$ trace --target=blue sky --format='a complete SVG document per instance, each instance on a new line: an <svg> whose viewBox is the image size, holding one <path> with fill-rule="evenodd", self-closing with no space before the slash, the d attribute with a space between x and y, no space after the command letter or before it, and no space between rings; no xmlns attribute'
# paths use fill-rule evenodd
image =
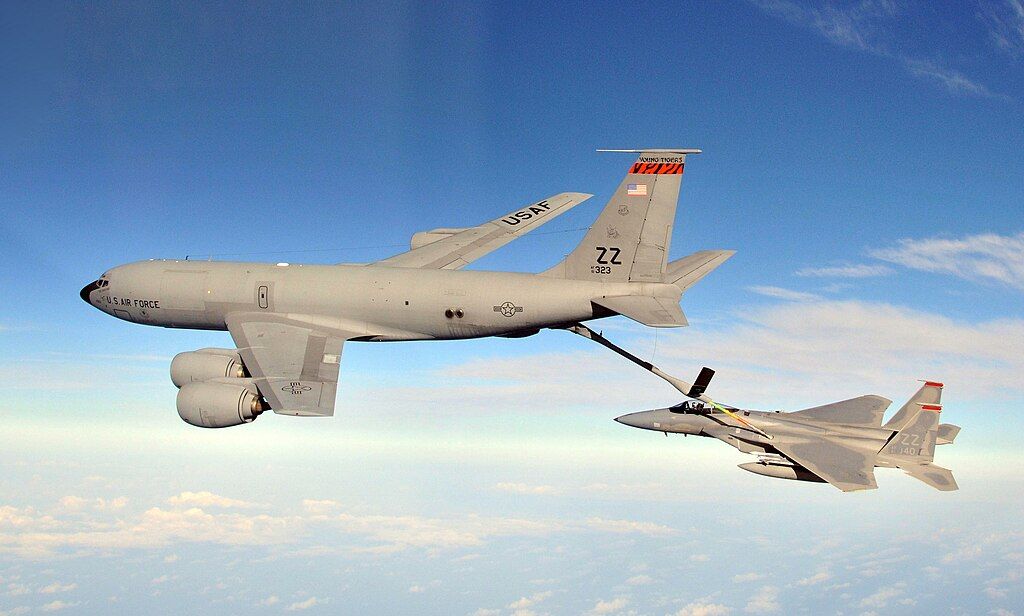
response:
<svg viewBox="0 0 1024 616"><path fill-rule="evenodd" d="M1024 566L1017 436L1023 428L1024 126L1024 7L1016 0L940 4L878 1L815 3L761 0L725 3L588 3L7 5L0 10L0 225L7 250L0 307L0 614L34 611L355 612L527 614L917 613L1022 613ZM166 366L177 351L230 344L225 333L164 331L115 321L81 304L76 291L110 266L133 260L181 256L324 263L374 260L403 250L416 230L479 223L557 191L584 191L597 196L547 227L475 263L474 268L536 272L552 265L580 239L632 161L599 148L700 147L705 153L688 161L672 248L674 258L705 248L737 248L736 256L684 297L689 329L657 333L618 318L600 323L608 335L684 378L708 364L718 370L713 395L733 404L792 409L871 392L902 402L924 377L946 382L944 420L965 426L956 446L939 449L938 462L954 469L962 490L943 495L894 472L879 471L879 491L847 496L820 486L758 478L734 468L744 457L722 445L629 430L609 420L620 413L675 403L672 390L607 353L557 331L525 339L346 346L337 417L322 421L269 417L233 430L201 431L179 421Z"/></svg>

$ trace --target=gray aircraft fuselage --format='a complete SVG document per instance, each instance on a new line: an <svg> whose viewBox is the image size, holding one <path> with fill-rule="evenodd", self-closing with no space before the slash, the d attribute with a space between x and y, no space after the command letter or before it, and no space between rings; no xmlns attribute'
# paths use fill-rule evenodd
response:
<svg viewBox="0 0 1024 616"><path fill-rule="evenodd" d="M898 450L904 445L894 442L889 445L898 449L889 453L889 446L882 450L895 431L880 427L854 426L794 417L793 414L769 411L734 411L753 426L777 438L795 437L800 439L830 441L876 456L875 466L893 468L899 465L890 455L917 455L917 450ZM724 413L718 412L703 414L677 412L667 408L629 414L616 418L617 422L633 427L662 432L715 438L745 453L767 455L779 453L772 447L772 440L747 428ZM748 463L740 467L755 473L787 478L790 471L778 469L779 474L759 463Z"/></svg>
<svg viewBox="0 0 1024 616"><path fill-rule="evenodd" d="M313 265L174 260L149 260L112 268L97 281L82 289L82 298L93 306L117 318L141 324L186 329L226 330L225 316L231 312L298 314L319 318L323 327L361 334L352 340L390 341L469 338L528 335L536 330L611 315L590 301L603 296L641 295L680 299L680 289L671 283L609 283L555 278L519 273L439 270L361 265Z"/></svg>

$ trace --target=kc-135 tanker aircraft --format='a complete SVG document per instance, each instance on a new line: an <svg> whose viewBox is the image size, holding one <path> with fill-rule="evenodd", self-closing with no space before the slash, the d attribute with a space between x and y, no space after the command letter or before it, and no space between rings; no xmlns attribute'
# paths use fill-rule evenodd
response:
<svg viewBox="0 0 1024 616"><path fill-rule="evenodd" d="M694 149L611 150L640 155L582 242L559 264L540 274L457 270L571 209L592 195L565 192L531 204L478 227L436 229L413 234L409 251L369 264L307 265L175 260L151 260L114 267L79 292L83 300L109 315L136 323L174 328L228 330L237 349L206 348L179 354L171 361L171 379L178 388L177 407L181 419L195 426L217 428L249 423L266 410L294 416L333 416L342 348L345 341L407 341L529 336L544 328L564 327L577 322L619 314L652 327L679 327L688 324L679 304L682 293L734 254L729 250L705 250L669 263L667 258L686 155L700 153Z"/></svg>
<svg viewBox="0 0 1024 616"><path fill-rule="evenodd" d="M792 412L745 410L716 403L705 393L715 371L704 367L693 384L676 378L617 346L581 323L566 329L603 345L660 377L692 400L667 408L632 413L618 417L616 421L628 426L654 431L716 438L744 453L758 455L758 461L739 464L740 468L764 476L814 482L827 482L844 492L877 488L874 467L899 468L909 475L941 491L958 490L952 471L933 464L935 445L952 444L960 430L958 426L940 423L942 383L929 381L883 425L883 416L891 401L875 394Z"/></svg>

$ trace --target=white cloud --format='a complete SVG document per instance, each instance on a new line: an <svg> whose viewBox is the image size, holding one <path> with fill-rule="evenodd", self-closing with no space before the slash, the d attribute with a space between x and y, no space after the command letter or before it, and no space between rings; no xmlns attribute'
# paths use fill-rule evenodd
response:
<svg viewBox="0 0 1024 616"><path fill-rule="evenodd" d="M824 301L809 303L782 304L740 312L736 324L717 330L702 329L663 337L659 350L661 368L673 373L666 360L698 366L707 359L707 349L715 349L716 382L712 386L718 400L743 404L742 398L764 405L773 398L793 396L793 383L799 383L801 392L815 392L821 402L874 392L894 399L899 392L913 393L916 379L941 380L967 398L982 399L991 396L1020 396L1024 387L1018 376L1024 372L1024 354L1019 353L1019 341L1024 339L1024 319L1000 319L973 323L957 321L941 315L880 303L849 301Z"/></svg>
<svg viewBox="0 0 1024 616"><path fill-rule="evenodd" d="M53 612L77 606L79 602L67 602L60 600L56 600L45 604L39 608L42 611Z"/></svg>
<svg viewBox="0 0 1024 616"><path fill-rule="evenodd" d="M587 530L627 534L634 533L652 536L665 536L674 535L678 533L676 529L659 524L629 520L610 519L598 518L588 518L581 526Z"/></svg>
<svg viewBox="0 0 1024 616"><path fill-rule="evenodd" d="M473 612L472 616L500 616L502 610L498 609L480 608Z"/></svg>
<svg viewBox="0 0 1024 616"><path fill-rule="evenodd" d="M431 588L437 587L441 585L441 580L434 580L426 584L415 584L408 589L408 592L414 594L422 593Z"/></svg>
<svg viewBox="0 0 1024 616"><path fill-rule="evenodd" d="M983 0L980 5L982 19L989 28L989 36L996 47L1007 53L1014 58L1024 57L1024 2L1020 0Z"/></svg>
<svg viewBox="0 0 1024 616"><path fill-rule="evenodd" d="M61 497L60 504L65 509L73 511L81 509L86 505L87 501L86 499L72 495Z"/></svg>
<svg viewBox="0 0 1024 616"><path fill-rule="evenodd" d="M821 571L813 575L799 580L795 584L798 586L811 586L819 584L829 580L833 577L832 574L826 571Z"/></svg>
<svg viewBox="0 0 1024 616"><path fill-rule="evenodd" d="M917 270L954 275L975 282L986 281L999 283L1024 291L1024 232L1013 235L983 234L954 238L902 239L896 246L871 250L869 254L876 258Z"/></svg>
<svg viewBox="0 0 1024 616"><path fill-rule="evenodd" d="M945 554L942 559L943 563L948 564L961 563L965 561L975 560L983 555L983 551L982 546L973 544L963 545L956 551Z"/></svg>
<svg viewBox="0 0 1024 616"><path fill-rule="evenodd" d="M720 604L700 602L695 602L686 605L677 612L675 616L724 616L730 614L732 610L727 606Z"/></svg>
<svg viewBox="0 0 1024 616"><path fill-rule="evenodd" d="M750 0L754 5L793 24L813 30L837 46L858 50L896 61L913 75L935 81L952 92L982 96L1004 98L953 69L945 67L933 61L906 55L899 51L900 45L895 36L895 26L899 17L898 4L890 0L863 0L841 6L831 2L816 6L799 4L790 0Z"/></svg>
<svg viewBox="0 0 1024 616"><path fill-rule="evenodd" d="M516 610L524 609L532 607L541 602L549 598L553 595L553 591L543 591L545 592L536 593L528 597L523 597L511 603L507 606L509 609Z"/></svg>
<svg viewBox="0 0 1024 616"><path fill-rule="evenodd" d="M822 299L820 296L812 293L792 290L774 286L749 286L746 290L765 296L788 301L799 302L809 302Z"/></svg>
<svg viewBox="0 0 1024 616"><path fill-rule="evenodd" d="M128 501L127 497L119 497L108 500L101 498L97 498L95 502L95 507L98 509L109 509L113 510L122 509L127 505Z"/></svg>
<svg viewBox="0 0 1024 616"><path fill-rule="evenodd" d="M757 593L749 599L743 611L756 614L776 612L782 608L778 602L778 591L776 587L766 585L761 587Z"/></svg>
<svg viewBox="0 0 1024 616"><path fill-rule="evenodd" d="M593 533L632 534L663 537L676 534L676 529L643 521L592 517L584 520L532 519L470 515L448 518L362 514L343 512L327 515L311 512L308 501L301 503L305 512L272 514L218 510L209 512L197 507L181 509L150 508L131 517L96 511L70 512L59 506L56 511L65 513L64 517L55 517L30 508L0 507L0 552L28 558L49 558L70 547L78 555L120 549L160 548L187 543L206 543L241 546L294 544L309 532L323 533L332 532L350 536L361 544L345 548L353 552L392 552L410 548L431 549L453 549L480 545L495 537L522 536L545 536L562 533ZM169 578L165 575L153 580L157 584ZM16 590L12 583L9 595Z"/></svg>
<svg viewBox="0 0 1024 616"><path fill-rule="evenodd" d="M629 599L625 597L618 597L608 601L599 600L589 613L596 615L600 615L613 614L621 611L629 605Z"/></svg>
<svg viewBox="0 0 1024 616"><path fill-rule="evenodd" d="M813 267L802 268L796 271L796 276L809 277L857 278L885 276L892 274L893 270L887 266L879 265L858 264L856 265L836 266L812 268Z"/></svg>
<svg viewBox="0 0 1024 616"><path fill-rule="evenodd" d="M191 492L185 491L168 499L168 503L175 506L235 508L252 508L257 506L255 504L245 501L217 495L207 491Z"/></svg>
<svg viewBox="0 0 1024 616"><path fill-rule="evenodd" d="M66 584L62 584L59 582L54 582L37 590L41 594L51 594L64 592L68 592L77 588L77 583Z"/></svg>
<svg viewBox="0 0 1024 616"><path fill-rule="evenodd" d="M271 595L267 597L256 602L256 607L267 607L275 605L281 601L277 595Z"/></svg>
<svg viewBox="0 0 1024 616"><path fill-rule="evenodd" d="M739 574L732 576L732 581L735 583L740 583L756 581L763 579L766 577L764 574L755 572L749 572L747 573Z"/></svg>
<svg viewBox="0 0 1024 616"><path fill-rule="evenodd" d="M890 601L903 594L906 586L904 582L900 582L889 586L880 588L878 591L866 597L860 601L860 607L875 608L880 609L886 607Z"/></svg>
<svg viewBox="0 0 1024 616"><path fill-rule="evenodd" d="M637 586L646 585L651 584L654 580L650 576L641 574L641 575L632 576L626 580L626 585Z"/></svg>
<svg viewBox="0 0 1024 616"><path fill-rule="evenodd" d="M302 505L306 512L317 515L322 515L326 514L330 511L335 510L341 505L337 502L332 500L324 500L306 499L302 501Z"/></svg>
<svg viewBox="0 0 1024 616"><path fill-rule="evenodd" d="M853 48L880 54L889 53L881 39L885 33L885 22L896 15L895 3L885 0L866 0L853 5L842 7L829 3L818 7L798 4L789 0L752 0L753 3L767 12L775 14L795 24L813 29L836 45Z"/></svg>
<svg viewBox="0 0 1024 616"><path fill-rule="evenodd" d="M27 613L32 610L27 606L18 606L7 610L0 610L0 616L19 616Z"/></svg>
<svg viewBox="0 0 1024 616"><path fill-rule="evenodd" d="M303 601L290 604L286 609L288 611L296 611L308 609L316 605L326 603L327 601L323 599L319 599L314 596Z"/></svg>
<svg viewBox="0 0 1024 616"><path fill-rule="evenodd" d="M530 494L537 495L554 494L558 491L552 486L548 485L531 485L523 483L511 483L503 482L495 485L496 490L517 494Z"/></svg>
<svg viewBox="0 0 1024 616"><path fill-rule="evenodd" d="M941 85L951 92L975 95L987 98L1007 98L995 93L980 83L972 80L959 71L939 65L932 61L923 59L903 58L903 64L913 75L930 80Z"/></svg>
<svg viewBox="0 0 1024 616"><path fill-rule="evenodd" d="M87 508L91 508L99 510L113 510L122 509L126 506L128 501L126 497L119 497L108 500L103 498L88 499L73 495L69 495L61 498L59 503L62 508L68 511L80 511Z"/></svg>
<svg viewBox="0 0 1024 616"><path fill-rule="evenodd" d="M696 562L707 562L710 560L710 556L706 554L694 554L689 557L689 561Z"/></svg>

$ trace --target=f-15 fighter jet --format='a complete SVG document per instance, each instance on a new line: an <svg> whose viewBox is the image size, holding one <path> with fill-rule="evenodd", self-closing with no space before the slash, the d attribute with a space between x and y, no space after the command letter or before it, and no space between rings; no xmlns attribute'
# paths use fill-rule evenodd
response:
<svg viewBox="0 0 1024 616"><path fill-rule="evenodd" d="M639 156L582 242L560 263L540 274L458 270L516 238L548 222L591 196L567 192L533 203L478 227L434 229L413 234L409 251L369 264L303 265L175 260L152 260L115 267L81 289L80 298L100 310L122 320L163 327L229 331L236 348L207 348L176 355L171 365L172 382L178 387L177 408L182 419L192 425L213 428L249 423L266 410L294 416L333 416L343 343L350 341L452 340L492 336L524 337L546 328L620 314L652 327L679 327L688 324L679 305L682 293L734 254L728 250L702 251L670 263L667 259L685 160L695 149L630 150Z"/></svg>
<svg viewBox="0 0 1024 616"><path fill-rule="evenodd" d="M690 399L672 407L633 413L617 417L616 421L628 426L660 432L714 437L745 453L758 455L757 461L740 464L740 468L764 476L812 482L826 482L845 492L877 488L874 467L899 468L909 475L941 491L950 491L959 489L951 471L933 463L935 446L952 443L961 429L956 425L940 424L942 383L926 381L912 398L883 425L883 415L892 401L874 394L793 412L745 410L716 403L704 394L715 372L705 367L692 384L668 375L655 366L629 353L581 324L568 330L604 345L664 379Z"/></svg>

